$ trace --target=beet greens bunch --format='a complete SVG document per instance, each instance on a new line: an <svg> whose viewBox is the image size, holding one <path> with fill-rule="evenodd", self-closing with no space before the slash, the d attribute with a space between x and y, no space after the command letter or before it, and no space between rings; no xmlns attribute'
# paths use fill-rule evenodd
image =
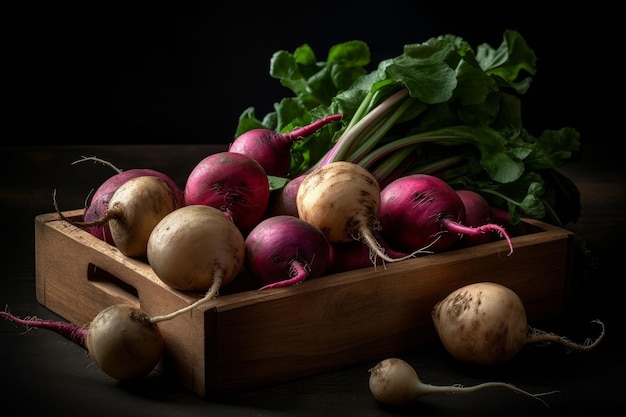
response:
<svg viewBox="0 0 626 417"><path fill-rule="evenodd" d="M335 45L330 48L325 61L319 61L309 45L301 45L293 53L282 50L275 52L270 61L270 74L294 94L274 104L274 110L259 120L253 107L245 109L239 119L236 137L256 127L286 132L333 114L344 114L341 122L330 125L292 147L289 179L309 172L315 167L342 160L356 163L368 169L383 186L402 176L418 173L436 175L455 188L476 191L485 197L491 205L508 211L511 223L516 224L522 215L542 220L560 226L577 220L580 213L580 197L577 187L558 171L580 147L579 134L573 127L545 131L535 137L524 128L521 115L521 98L528 90L536 70L536 57L519 32L507 30L498 49L483 43L474 49L460 37L449 34L432 38L424 42L404 45L402 55L382 61L370 72L370 49L364 42L356 40Z"/></svg>

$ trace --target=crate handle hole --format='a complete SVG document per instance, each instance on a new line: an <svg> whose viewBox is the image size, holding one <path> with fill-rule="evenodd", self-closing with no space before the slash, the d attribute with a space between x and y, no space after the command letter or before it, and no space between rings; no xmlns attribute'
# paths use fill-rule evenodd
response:
<svg viewBox="0 0 626 417"><path fill-rule="evenodd" d="M139 304L139 298L137 289L104 269L89 262L87 274L88 281L106 293L116 297L120 297L125 299L129 302L135 304Z"/></svg>

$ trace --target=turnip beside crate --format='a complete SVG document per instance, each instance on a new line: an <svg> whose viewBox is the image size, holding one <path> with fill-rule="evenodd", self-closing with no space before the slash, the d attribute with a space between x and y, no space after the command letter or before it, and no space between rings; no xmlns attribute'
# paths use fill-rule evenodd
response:
<svg viewBox="0 0 626 417"><path fill-rule="evenodd" d="M164 373L174 377L198 396L207 397L210 393L231 392L320 373L391 356L437 339L431 319L431 311L435 303L457 288L473 282L492 281L506 285L516 292L524 302L530 321L552 318L565 312L569 304L573 261L573 233L536 220L523 220L511 234L514 253L508 257L509 248L504 240L379 266L312 279L296 286L260 291L252 289L223 291L219 297L172 320L160 323L166 345L164 357L159 366ZM35 217L36 290L38 302L68 321L81 325L87 324L104 308L120 302L131 302L153 316L175 311L192 303L203 296L171 289L160 280L147 263L124 256L115 248L59 218L56 212ZM81 219L84 210L62 212L67 217Z"/></svg>

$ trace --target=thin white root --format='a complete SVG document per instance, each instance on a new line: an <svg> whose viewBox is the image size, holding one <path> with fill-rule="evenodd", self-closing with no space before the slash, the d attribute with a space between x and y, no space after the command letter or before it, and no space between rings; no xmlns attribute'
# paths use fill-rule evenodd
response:
<svg viewBox="0 0 626 417"><path fill-rule="evenodd" d="M598 337L594 340L590 338L586 339L583 343L576 343L565 337L552 333L545 332L545 331L530 327L529 333L528 344L535 344L543 342L548 343L557 343L563 345L570 351L588 351L594 348L603 340L606 331L604 323L598 319L592 321L592 323L598 323L601 327L601 332Z"/></svg>
<svg viewBox="0 0 626 417"><path fill-rule="evenodd" d="M88 161L93 161L110 167L116 171L118 173L124 171L120 169L108 161L104 160L101 159L94 156L91 157L81 156L82 159L72 162L71 165L74 165L81 162Z"/></svg>

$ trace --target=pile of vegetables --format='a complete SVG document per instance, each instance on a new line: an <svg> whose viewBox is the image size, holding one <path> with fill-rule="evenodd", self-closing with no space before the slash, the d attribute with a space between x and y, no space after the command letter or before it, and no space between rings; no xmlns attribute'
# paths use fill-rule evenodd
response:
<svg viewBox="0 0 626 417"><path fill-rule="evenodd" d="M191 170L183 189L163 173L146 169L119 170L96 190L81 222L65 218L54 199L59 216L119 249L124 255L145 260L164 283L176 290L202 292L198 301L180 310L153 317L130 305L112 306L98 315L87 328L18 318L5 311L1 315L24 325L59 330L88 350L103 371L120 380L142 377L156 365L164 348L158 322L173 319L217 297L220 289L246 271L260 290L291 286L339 271L392 262L500 239L506 242L509 256L515 251L506 229L526 216L562 226L578 218L580 203L576 186L556 170L579 148L579 134L571 127L533 135L523 127L520 96L530 88L536 57L519 33L507 30L497 50L485 44L474 50L463 39L449 34L405 46L402 55L382 61L369 73L370 48L359 40L332 46L325 61L318 61L310 46L304 44L293 52L277 51L271 59L270 74L294 93L274 105L275 110L258 120L252 107L241 114L235 138L228 150L201 159ZM479 288L463 288L433 308L433 322L446 349L457 358L483 364L508 361L527 343L548 340L586 351L598 343L582 347L552 335L529 335L523 306L512 292L484 284ZM427 392L468 392L493 386L506 386L520 393L533 395L504 383L489 383L473 388L435 388L421 383L413 369L397 358L379 363L371 372L370 387L377 400L394 404L405 403ZM493 317L510 319L495 326L511 326L516 339L501 341L484 338L481 342L459 333L477 322L458 322L458 312L478 310L477 299L482 309L499 306ZM136 367L130 366L128 357L143 357ZM484 335L498 335L483 323ZM458 307L460 297L468 305ZM401 374L404 382L392 380Z"/></svg>

